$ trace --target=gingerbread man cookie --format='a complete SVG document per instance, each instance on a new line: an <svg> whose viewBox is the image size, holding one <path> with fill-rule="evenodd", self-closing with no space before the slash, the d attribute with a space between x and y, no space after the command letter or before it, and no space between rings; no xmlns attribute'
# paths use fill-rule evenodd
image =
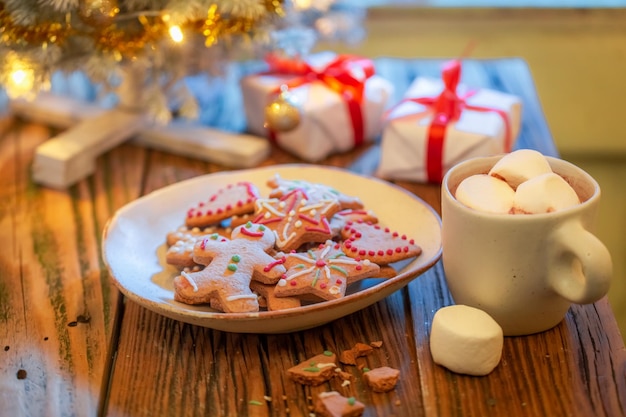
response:
<svg viewBox="0 0 626 417"><path fill-rule="evenodd" d="M279 198L257 199L254 223L265 225L275 231L276 246L279 250L286 251L294 250L304 243L309 242L323 242L333 237L328 220L340 209L336 200L310 201L302 190L296 189Z"/></svg>
<svg viewBox="0 0 626 417"><path fill-rule="evenodd" d="M194 260L199 263L209 263L203 270L191 273L182 272L174 281L175 300L190 304L201 304L210 303L214 299L213 305L218 305L226 312L250 312L259 310L257 295L250 289L251 278L266 283L274 283L280 279L286 271L281 261L275 259L266 252L273 248L275 240L274 232L264 226L250 223L234 228L231 240L214 234L196 243L194 250Z"/></svg>
<svg viewBox="0 0 626 417"><path fill-rule="evenodd" d="M282 279L278 281L275 291L276 297L289 296L297 296L305 294L311 294L321 299L328 300L344 297L347 285L358 280L374 276L379 272L379 266L368 260L355 260L345 255L341 250L340 244L332 241L327 241L316 249L301 253L293 252L285 255L285 265L288 271Z"/></svg>
<svg viewBox="0 0 626 417"><path fill-rule="evenodd" d="M340 233L345 240L341 244L347 256L358 259L367 259L380 265L384 265L417 256L421 253L421 249L414 241L405 235L401 235L377 224L361 221L353 222L349 221Z"/></svg>
<svg viewBox="0 0 626 417"><path fill-rule="evenodd" d="M185 223L187 227L204 227L216 224L235 215L241 215L253 212L255 207L255 202L259 197L259 192L257 187L253 184L249 182L239 182L220 189L208 199L208 201L199 202L196 207L190 208L187 212Z"/></svg>

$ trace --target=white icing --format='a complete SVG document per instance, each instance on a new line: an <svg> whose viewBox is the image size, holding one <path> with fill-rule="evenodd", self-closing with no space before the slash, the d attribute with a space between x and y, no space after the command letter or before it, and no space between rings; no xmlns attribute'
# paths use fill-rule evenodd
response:
<svg viewBox="0 0 626 417"><path fill-rule="evenodd" d="M340 259L333 259L329 260L329 263L334 264L356 265L359 263L359 262L353 259L350 259L342 258Z"/></svg>
<svg viewBox="0 0 626 417"><path fill-rule="evenodd" d="M293 279L301 276L310 273L315 270L315 267L311 267L298 272L292 275L287 277L287 280L291 280Z"/></svg>
<svg viewBox="0 0 626 417"><path fill-rule="evenodd" d="M194 293L195 292L198 292L198 287L196 283L187 272L183 271L181 271L181 275L186 279L193 288Z"/></svg>
<svg viewBox="0 0 626 417"><path fill-rule="evenodd" d="M323 207L325 205L322 203L317 203L315 204L311 204L301 208L300 209L301 212L309 210L315 210L315 209Z"/></svg>
<svg viewBox="0 0 626 417"><path fill-rule="evenodd" d="M274 201L265 201L261 203L262 208L270 212L276 216L280 217L284 217L284 214L277 210L272 206L268 203L273 202L277 201L276 200L272 200ZM282 202L278 205L282 208L286 205ZM266 218L269 218L269 213L266 213Z"/></svg>
<svg viewBox="0 0 626 417"><path fill-rule="evenodd" d="M282 287L287 285L287 280L285 279L280 279L277 284L277 285Z"/></svg>
<svg viewBox="0 0 626 417"><path fill-rule="evenodd" d="M340 292L340 288L338 286L332 285L334 286L331 286L328 292L334 295L339 293Z"/></svg>
<svg viewBox="0 0 626 417"><path fill-rule="evenodd" d="M233 301L241 299L257 299L257 295L255 294L241 294L239 295L234 295L226 297L226 301Z"/></svg>
<svg viewBox="0 0 626 417"><path fill-rule="evenodd" d="M330 278L330 268L328 266L324 266L324 272L326 276L326 279L329 280Z"/></svg>
<svg viewBox="0 0 626 417"><path fill-rule="evenodd" d="M329 367L336 367L336 364L334 363L320 363L316 364L316 367L322 369Z"/></svg>

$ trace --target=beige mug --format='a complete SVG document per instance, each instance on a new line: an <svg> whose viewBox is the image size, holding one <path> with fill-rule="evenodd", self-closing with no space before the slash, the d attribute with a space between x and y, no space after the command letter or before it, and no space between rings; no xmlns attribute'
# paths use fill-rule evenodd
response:
<svg viewBox="0 0 626 417"><path fill-rule="evenodd" d="M608 293L612 272L611 257L606 247L592 232L600 200L600 187L592 177L580 168L564 160L546 157L553 171L566 179L578 194L582 204L559 211L542 214L496 214L477 211L462 204L454 198L456 189L463 179L474 174L485 174L502 156L469 159L449 169L442 182L442 259L448 286L455 303L479 308L491 315L501 326L505 335L526 335L550 329L562 320L572 303L583 304L595 302Z"/></svg>

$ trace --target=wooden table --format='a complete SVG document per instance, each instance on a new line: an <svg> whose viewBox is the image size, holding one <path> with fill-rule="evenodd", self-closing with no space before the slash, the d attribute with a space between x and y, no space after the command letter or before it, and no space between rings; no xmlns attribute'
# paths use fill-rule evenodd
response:
<svg viewBox="0 0 626 417"><path fill-rule="evenodd" d="M4 246L0 258L0 416L310 416L310 395L333 387L366 403L365 416L626 416L626 352L607 299L586 306L573 306L560 326L538 335L505 338L502 362L489 377L472 377L454 374L433 363L428 345L431 318L438 308L452 303L440 264L388 298L364 310L315 329L284 335L233 334L198 327L167 319L123 298L113 285L100 255L102 228L117 209L150 191L187 178L226 169L220 166L125 144L98 158L96 174L63 192L37 186L31 181L30 168L34 148L55 133L48 127L8 117L0 122L0 235ZM386 365L401 369L401 379L393 392L377 395L366 388L359 377L347 389L330 384L314 389L293 383L284 373L288 367L327 348L338 352L356 343L383 340L383 346L363 361L370 367ZM490 86L519 95L524 99L524 122L518 146L534 148L551 155L556 154L527 66L518 58L489 61L468 61L464 67L464 81L474 86ZM380 59L376 61L378 72L395 82L397 99L416 75L438 76L440 61ZM379 158L379 146L371 145L323 160L322 165L345 167L359 173L372 173ZM231 99L230 104L214 112L214 125L226 120L226 127L242 127L241 103ZM440 210L439 186L398 183ZM299 162L288 154L275 148L264 165ZM216 96L230 93L227 87Z"/></svg>

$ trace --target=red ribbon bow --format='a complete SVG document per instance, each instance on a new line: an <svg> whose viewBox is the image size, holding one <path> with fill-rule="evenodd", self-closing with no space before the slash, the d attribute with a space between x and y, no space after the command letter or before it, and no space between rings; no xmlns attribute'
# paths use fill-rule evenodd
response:
<svg viewBox="0 0 626 417"><path fill-rule="evenodd" d="M324 67L320 69L314 68L302 60L292 60L281 58L275 55L269 55L266 59L269 65L269 74L280 75L292 75L296 77L284 83L289 88L295 88L299 86L317 81L324 83L327 87L339 94L345 102L347 106L354 134L354 146L364 143L364 120L361 106L364 97L365 83L375 72L373 62L367 59L346 55L340 55ZM280 91L278 86L275 92Z"/></svg>
<svg viewBox="0 0 626 417"><path fill-rule="evenodd" d="M466 100L477 92L472 91L460 97L457 93L457 89L461 76L461 61L453 60L445 64L442 73L442 78L444 85L443 91L436 97L405 98L399 104L406 102L414 102L427 106L433 115L428 131L427 142L427 154L426 169L428 181L432 182L441 183L443 176L443 152L447 126L459 119L464 109L483 112L495 112L503 119L505 126L504 151L510 152L512 144L510 121L508 115L504 110L468 104Z"/></svg>

